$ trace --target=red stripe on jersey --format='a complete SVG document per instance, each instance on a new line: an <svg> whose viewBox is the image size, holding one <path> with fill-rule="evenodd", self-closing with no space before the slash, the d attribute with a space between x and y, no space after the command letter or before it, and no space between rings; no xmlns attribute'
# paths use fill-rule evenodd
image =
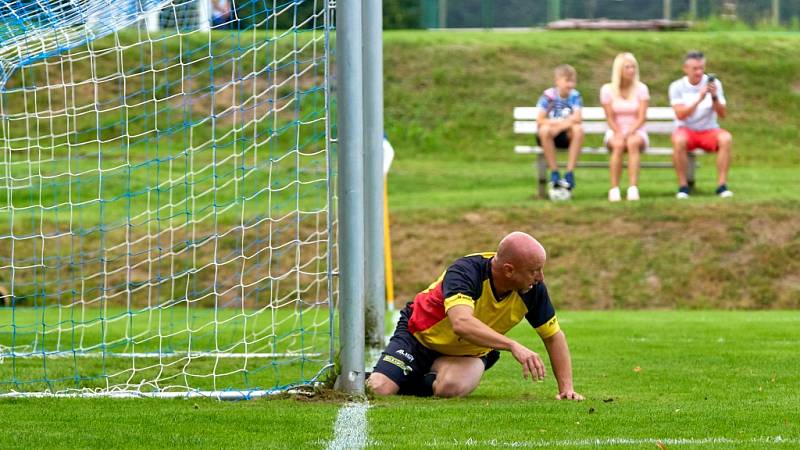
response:
<svg viewBox="0 0 800 450"><path fill-rule="evenodd" d="M446 317L442 287L442 280L434 288L420 293L416 295L413 304L413 311L410 319L408 323L408 328L411 333L414 334L427 329L438 323Z"/></svg>

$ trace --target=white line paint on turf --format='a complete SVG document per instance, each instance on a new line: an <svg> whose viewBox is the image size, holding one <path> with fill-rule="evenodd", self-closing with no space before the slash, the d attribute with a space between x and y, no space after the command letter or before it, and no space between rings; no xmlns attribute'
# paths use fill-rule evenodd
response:
<svg viewBox="0 0 800 450"><path fill-rule="evenodd" d="M334 428L334 438L328 445L328 450L362 449L367 445L367 420L366 415L369 405L365 402L363 403L349 403L339 411Z"/></svg>
<svg viewBox="0 0 800 450"><path fill-rule="evenodd" d="M368 401L361 403L348 403L339 411L334 428L334 438L328 445L328 450L351 449L363 449L367 444L368 424L366 414L369 407ZM368 352L368 358L372 363L367 365L367 370L371 370L375 365L383 350L370 349ZM399 318L399 311L393 311L392 318L394 324ZM387 333L387 339L392 335Z"/></svg>
<svg viewBox="0 0 800 450"><path fill-rule="evenodd" d="M700 446L717 446L721 444L733 445L758 444L766 446L771 445L793 445L800 444L800 438L784 438L780 436L767 436L749 439L736 439L720 437L708 438L669 438L661 439L649 438L645 439L621 438L562 440L507 441L495 439L477 439L469 438L465 440L454 439L450 440L436 440L427 442L424 446L449 448L456 447L491 447L514 448L557 448L580 447L627 446L656 445L660 443L666 446L688 446L693 448Z"/></svg>

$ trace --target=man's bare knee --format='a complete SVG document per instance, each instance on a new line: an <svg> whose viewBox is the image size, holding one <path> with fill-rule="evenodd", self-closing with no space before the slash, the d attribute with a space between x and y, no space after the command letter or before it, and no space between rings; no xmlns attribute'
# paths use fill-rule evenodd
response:
<svg viewBox="0 0 800 450"><path fill-rule="evenodd" d="M463 397L467 396L474 390L476 386L469 386L455 381L437 380L434 384L434 395L438 397L446 398Z"/></svg>
<svg viewBox="0 0 800 450"><path fill-rule="evenodd" d="M732 135L728 132L723 132L719 134L718 139L718 146L722 147L731 145L733 140Z"/></svg>
<svg viewBox="0 0 800 450"><path fill-rule="evenodd" d="M373 372L367 380L366 384L376 395L385 396L394 395L398 393L399 387L396 383L381 373Z"/></svg>
<svg viewBox="0 0 800 450"><path fill-rule="evenodd" d="M433 388L434 395L438 397L461 397L469 395L479 384L484 370L483 363L479 358L467 357L452 357L444 356L437 359L432 366L432 370L438 373Z"/></svg>

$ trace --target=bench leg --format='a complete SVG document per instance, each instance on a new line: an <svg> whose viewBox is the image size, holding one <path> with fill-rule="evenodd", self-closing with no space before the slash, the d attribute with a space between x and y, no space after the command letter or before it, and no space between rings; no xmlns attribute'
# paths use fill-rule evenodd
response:
<svg viewBox="0 0 800 450"><path fill-rule="evenodd" d="M688 187L693 188L695 184L695 179L696 159L695 154L689 151L688 156L687 177Z"/></svg>
<svg viewBox="0 0 800 450"><path fill-rule="evenodd" d="M538 186L538 196L542 199L546 198L547 171L547 165L543 154L538 154L537 157Z"/></svg>

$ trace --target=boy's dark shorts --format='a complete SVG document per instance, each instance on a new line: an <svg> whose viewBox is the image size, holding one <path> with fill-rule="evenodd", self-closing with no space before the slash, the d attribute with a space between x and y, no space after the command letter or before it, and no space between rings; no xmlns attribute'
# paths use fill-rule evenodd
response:
<svg viewBox="0 0 800 450"><path fill-rule="evenodd" d="M567 131L563 131L557 135L554 140L555 147L559 149L568 149L570 144L570 140ZM538 146L541 146L541 139L537 133L536 140Z"/></svg>
<svg viewBox="0 0 800 450"><path fill-rule="evenodd" d="M425 376L430 373L433 363L441 354L422 345L408 330L408 322L412 312L413 303L408 303L401 312L395 331L388 344L375 366L373 372L381 373L400 386L399 395L407 395L428 396L432 395L431 386L432 378L426 383ZM493 350L481 357L486 371L498 361L500 355L499 351Z"/></svg>

